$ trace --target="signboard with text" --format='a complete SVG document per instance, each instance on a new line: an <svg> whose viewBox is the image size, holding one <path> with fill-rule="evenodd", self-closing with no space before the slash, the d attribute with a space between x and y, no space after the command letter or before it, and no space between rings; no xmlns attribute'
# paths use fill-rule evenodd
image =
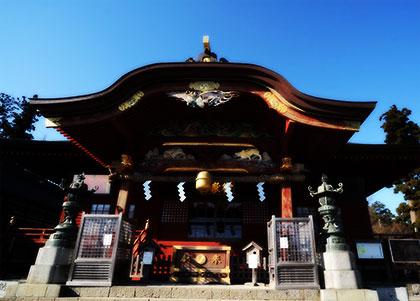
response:
<svg viewBox="0 0 420 301"><path fill-rule="evenodd" d="M384 256L381 242L356 242L357 254L358 258L361 259L384 259Z"/></svg>
<svg viewBox="0 0 420 301"><path fill-rule="evenodd" d="M230 284L230 253L231 247L227 246L173 246L174 250L173 261L171 268L171 275L170 280L176 282L187 282L199 284L214 283L219 283Z"/></svg>

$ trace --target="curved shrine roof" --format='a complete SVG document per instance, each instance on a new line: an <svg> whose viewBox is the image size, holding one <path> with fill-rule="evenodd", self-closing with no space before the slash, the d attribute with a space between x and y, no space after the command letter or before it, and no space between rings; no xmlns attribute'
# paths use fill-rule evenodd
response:
<svg viewBox="0 0 420 301"><path fill-rule="evenodd" d="M256 65L233 63L209 62L187 62L183 63L164 63L149 65L132 71L123 76L107 89L92 94L63 98L31 98L30 103L38 109L50 122L50 126L58 129L89 155L105 166L104 162L117 159L121 153L146 153L146 149L138 150L150 141L142 139L157 127L163 125L170 126L167 120L191 120L195 122L235 122L252 121L266 129L273 136L277 137L273 151L281 154L295 153L299 156L314 155L314 150L324 151L328 149L333 152L348 141L375 107L376 102L354 102L333 100L310 96L299 91L280 75L268 69Z"/></svg>
<svg viewBox="0 0 420 301"><path fill-rule="evenodd" d="M136 92L140 90L144 92L151 88L167 92L171 92L178 88L175 82L214 82L220 84L220 90L231 89L235 87L250 93L265 92L271 92L287 107L308 116L329 118L363 122L374 108L377 102L357 102L333 100L311 96L303 93L294 88L287 80L280 75L268 69L256 65L235 63L195 63L162 63L145 66L134 70L126 74L105 90L92 94L62 98L30 98L31 104L35 106L47 117L54 117L92 113L101 111L118 106L124 101L128 99ZM185 85L184 90L189 88Z"/></svg>

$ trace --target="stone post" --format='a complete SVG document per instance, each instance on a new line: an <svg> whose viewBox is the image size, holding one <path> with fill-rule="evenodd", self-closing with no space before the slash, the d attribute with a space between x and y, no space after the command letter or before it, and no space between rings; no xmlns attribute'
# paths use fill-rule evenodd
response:
<svg viewBox="0 0 420 301"><path fill-rule="evenodd" d="M67 186L62 182L59 187L65 192L65 200L62 206L65 215L63 221L55 227L55 231L46 242L45 246L39 249L35 264L31 266L26 283L35 284L64 283L66 282L74 248L78 230L75 219L80 211L81 205L85 198L98 188L89 191L87 186L84 182L85 176L82 174L78 176L76 181Z"/></svg>
<svg viewBox="0 0 420 301"><path fill-rule="evenodd" d="M318 210L324 222L322 233L326 240L325 252L323 253L323 257L325 269L324 271L325 285L326 289L357 289L360 285L360 277L359 273L355 268L354 254L350 252L341 228L336 222L336 217L337 209L335 205L335 195L342 193L343 189L343 184L339 183L339 188L333 189L332 185L327 184L328 179L326 175L322 175L322 184L318 187L317 192L312 191L312 187L308 187L311 196L319 198L320 206Z"/></svg>

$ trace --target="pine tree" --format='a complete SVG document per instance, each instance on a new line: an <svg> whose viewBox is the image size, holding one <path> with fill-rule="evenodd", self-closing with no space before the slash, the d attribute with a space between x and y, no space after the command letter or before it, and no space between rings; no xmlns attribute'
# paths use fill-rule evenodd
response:
<svg viewBox="0 0 420 301"><path fill-rule="evenodd" d="M383 128L386 134L385 143L390 144L420 145L420 126L409 120L409 116L412 112L406 108L399 110L394 104L387 112L380 116L380 121L385 120L381 127ZM410 220L416 230L420 224L420 166L413 166L415 169L406 176L398 180L394 184L394 193L401 192L404 194L404 199L408 201L408 204L402 202L396 210L398 214L395 220L396 223L404 225L409 225Z"/></svg>
<svg viewBox="0 0 420 301"><path fill-rule="evenodd" d="M381 127L383 128L386 135L385 143L388 144L420 144L420 127L415 123L409 120L409 115L411 115L411 110L404 108L400 110L395 106L397 105L392 105L388 111L381 115L379 120L384 122Z"/></svg>
<svg viewBox="0 0 420 301"><path fill-rule="evenodd" d="M400 203L398 207L396 209L397 215L394 221L395 223L410 227L411 226L410 211L411 211L409 205L406 203Z"/></svg>
<svg viewBox="0 0 420 301"><path fill-rule="evenodd" d="M411 114L411 111L405 108L399 110L394 104L389 110L380 117L380 121L385 120L381 127L383 128L386 134L385 144L391 144L420 145L420 126L409 120L408 116ZM403 192L405 200L420 200L420 166L414 166L415 169L406 176L393 183L395 184L394 192Z"/></svg>
<svg viewBox="0 0 420 301"><path fill-rule="evenodd" d="M39 114L30 104L26 97L19 98L15 98L9 95L0 92L0 138L30 139L34 139L31 133L35 128L34 124L38 119Z"/></svg>
<svg viewBox="0 0 420 301"><path fill-rule="evenodd" d="M382 203L378 201L374 201L369 207L370 218L371 220L372 225L377 224L384 226L385 225L391 225L395 216L394 216L388 208Z"/></svg>

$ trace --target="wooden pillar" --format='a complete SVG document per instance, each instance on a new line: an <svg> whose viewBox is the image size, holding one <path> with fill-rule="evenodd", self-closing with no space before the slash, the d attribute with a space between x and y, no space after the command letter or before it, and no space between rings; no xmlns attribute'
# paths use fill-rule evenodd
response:
<svg viewBox="0 0 420 301"><path fill-rule="evenodd" d="M125 181L121 183L116 206L115 214L120 214L118 213L123 212L123 215L126 210L127 203L128 199L130 183L131 182Z"/></svg>
<svg viewBox="0 0 420 301"><path fill-rule="evenodd" d="M289 218L293 217L292 196L291 183L282 183L281 186L281 217L284 218Z"/></svg>

